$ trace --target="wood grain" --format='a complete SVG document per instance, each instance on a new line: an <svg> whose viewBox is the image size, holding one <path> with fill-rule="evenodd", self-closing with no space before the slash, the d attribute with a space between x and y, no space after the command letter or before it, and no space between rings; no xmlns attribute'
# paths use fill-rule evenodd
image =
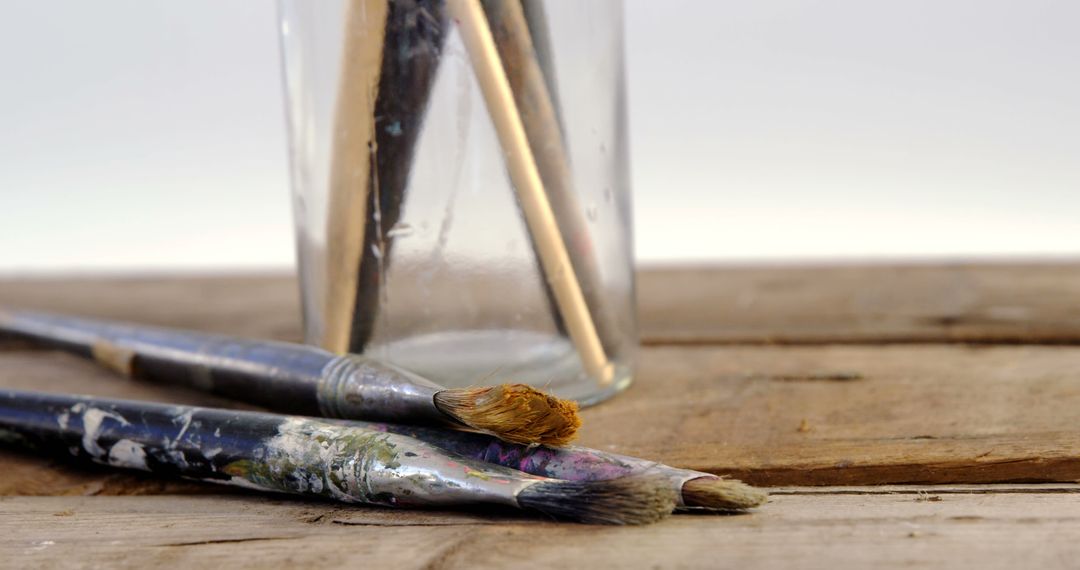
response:
<svg viewBox="0 0 1080 570"><path fill-rule="evenodd" d="M1080 266L1036 264L876 267L661 269L641 272L641 315L645 341L637 381L624 395L586 411L581 443L775 486L769 505L743 516L680 516L646 528L606 528L556 524L505 511L407 512L260 496L218 486L160 479L5 451L0 456L0 567L69 568L175 566L363 566L417 568L534 567L912 567L1070 567L1080 554L1074 531L1080 519L1080 421L1080 345L1080 292ZM0 303L248 336L293 340L300 338L295 282L289 277L225 277L0 281ZM0 343L0 386L223 406L230 402L176 388L131 382L71 356ZM992 483L1046 481L1042 486Z"/></svg>
<svg viewBox="0 0 1080 570"><path fill-rule="evenodd" d="M298 341L302 339L297 281L291 276L232 275L228 276L15 278L0 280L0 306L40 309L101 318L106 318L219 333Z"/></svg>
<svg viewBox="0 0 1080 570"><path fill-rule="evenodd" d="M760 347L655 347L644 351L638 383L622 397L586 412L582 444L663 460L671 464L733 476L761 485L815 485L903 483L978 483L1016 481L1074 481L1080 479L1080 439L1074 428L1080 420L1080 349L1066 347L896 346Z"/></svg>
<svg viewBox="0 0 1080 570"><path fill-rule="evenodd" d="M629 391L604 404L583 411L582 445L660 460L673 465L734 476L761 485L854 485L900 483L1072 482L1080 479L1080 390L1080 348L1057 346L1014 346L896 345L892 346L706 347L646 347L640 358L640 375ZM50 352L0 352L0 386L220 406L234 405L226 401L182 389L125 380L76 357ZM18 493L32 485L49 494L44 472L57 481L56 494L93 480L67 473L75 467L49 463L36 468L0 471L0 492ZM96 493L122 492L115 484ZM138 485L155 493L155 485Z"/></svg>
<svg viewBox="0 0 1080 570"><path fill-rule="evenodd" d="M1019 343L1080 343L1080 264L941 264L794 266L656 268L639 272L640 310L644 341L653 344L686 343L759 343L772 344L942 342Z"/></svg>
<svg viewBox="0 0 1080 570"><path fill-rule="evenodd" d="M1029 263L1025 264L941 264L646 268L638 271L641 336L645 344L770 344L979 342L984 343L1080 343L1080 264ZM282 275L118 278L45 278L0 280L0 304L71 312L77 314L289 340L300 340L298 289L294 278ZM521 288L511 282L503 289L507 302L521 302L513 293Z"/></svg>
<svg viewBox="0 0 1080 570"><path fill-rule="evenodd" d="M678 516L652 526L619 528L550 523L516 516L478 512L416 512L350 507L248 496L168 497L47 497L0 499L0 560L12 568L69 568L226 567L230 568L299 567L480 568L512 566L516 568L721 568L958 567L987 569L1070 568L1080 554L1074 531L1080 522L1080 493L938 493L932 487L919 494L900 493L779 495L758 512L736 516Z"/></svg>

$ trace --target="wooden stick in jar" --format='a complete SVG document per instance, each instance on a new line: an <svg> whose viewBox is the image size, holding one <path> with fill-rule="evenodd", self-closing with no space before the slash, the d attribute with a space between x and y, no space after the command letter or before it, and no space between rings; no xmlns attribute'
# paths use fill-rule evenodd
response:
<svg viewBox="0 0 1080 570"><path fill-rule="evenodd" d="M581 286L545 187L511 86L480 0L448 0L448 8L458 26L498 135L515 189L547 281L552 290L561 315L587 373L605 383L613 381L613 366L607 355Z"/></svg>

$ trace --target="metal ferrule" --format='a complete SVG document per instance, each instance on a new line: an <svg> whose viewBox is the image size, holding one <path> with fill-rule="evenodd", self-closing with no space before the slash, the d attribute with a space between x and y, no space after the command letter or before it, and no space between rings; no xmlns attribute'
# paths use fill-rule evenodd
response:
<svg viewBox="0 0 1080 570"><path fill-rule="evenodd" d="M524 488L548 480L462 457L407 436L305 417L16 391L0 391L0 441L22 444L39 450L63 453L109 465L269 491L318 496L348 502L403 506L441 506L483 503L519 507L516 497Z"/></svg>
<svg viewBox="0 0 1080 570"><path fill-rule="evenodd" d="M417 375L395 366L357 355L345 355L328 362L322 371L322 379L319 384L317 396L320 413L324 417L379 419L377 420L446 424L451 422L450 418L437 409L434 402L434 395L445 388Z"/></svg>
<svg viewBox="0 0 1080 570"><path fill-rule="evenodd" d="M691 480L703 477L717 477L714 475L706 473L672 467L662 464L656 464L653 468L656 472L662 473L671 483L672 487L678 491L675 496L676 498L676 508L681 509L689 509L698 507L689 507L685 504L681 490L684 484Z"/></svg>

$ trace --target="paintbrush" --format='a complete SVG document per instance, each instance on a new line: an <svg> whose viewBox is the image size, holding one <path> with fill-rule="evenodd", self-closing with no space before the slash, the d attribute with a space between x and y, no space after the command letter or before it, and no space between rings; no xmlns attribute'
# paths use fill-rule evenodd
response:
<svg viewBox="0 0 1080 570"><path fill-rule="evenodd" d="M545 185L540 161L529 140L530 131L515 100L514 91L480 0L447 0L447 9L457 26L479 84L505 158L512 183L542 270L570 337L581 359L584 370L603 385L614 381L614 369L598 332L595 318L589 306L578 271L574 264L558 222L559 214Z"/></svg>
<svg viewBox="0 0 1080 570"><path fill-rule="evenodd" d="M498 52L498 57L540 179L560 233L568 249L570 262L583 297L596 328L599 341L609 353L620 349L616 342L620 337L607 301L586 214L574 185L574 179L556 96L554 61L543 3L533 0L508 1L502 0L482 0L482 7L487 20L471 24L482 27L486 22ZM555 298L552 287L547 285L548 296L554 304ZM506 153L518 152L507 147Z"/></svg>
<svg viewBox="0 0 1080 570"><path fill-rule="evenodd" d="M0 391L0 440L44 451L57 452L107 465L267 491L314 496L347 502L402 507L437 507L489 504L534 511L559 519L602 524L640 524L658 521L674 509L674 492L653 477L629 477L606 481L575 482L539 477L449 453L410 437L305 417L23 391Z"/></svg>
<svg viewBox="0 0 1080 570"><path fill-rule="evenodd" d="M282 412L337 418L443 424L487 433L512 442L563 445L573 439L580 424L575 403L549 395L524 384L505 384L493 387L446 388L398 367L359 355L336 355L316 347L282 342L245 339L194 332L25 311L0 311L0 332L28 341L94 359L102 365L130 377L187 386Z"/></svg>
<svg viewBox="0 0 1080 570"><path fill-rule="evenodd" d="M760 506L767 500L767 492L736 480L723 478L712 474L673 467L653 461L577 446L555 448L542 445L526 445L510 443L482 434L398 424L350 421L351 425L409 436L461 456L519 470L534 475L571 481L593 481L652 474L660 475L676 493L677 507L686 510L742 510Z"/></svg>
<svg viewBox="0 0 1080 570"><path fill-rule="evenodd" d="M344 15L344 39L338 94L335 111L330 179L330 205L327 210L326 287L321 315L323 329L319 342L323 348L339 353L362 353L375 332L393 245L393 231L400 218L416 148L446 36L447 17L442 0L348 0Z"/></svg>
<svg viewBox="0 0 1080 570"><path fill-rule="evenodd" d="M347 353L362 260L373 254L367 246L367 239L373 230L367 220L379 202L372 204L371 183L379 175L372 173L372 160L377 147L373 144L376 137L375 111L387 21L388 3L382 0L349 0L344 10L344 30L337 98L335 108L331 158L328 182L329 203L326 209L326 237L324 267L306 267L305 263L313 263L312 256L300 255L300 274L302 279L315 279L304 283L305 290L321 286L321 304L305 307L305 323L319 323L318 344L334 352ZM303 211L299 201L296 210Z"/></svg>

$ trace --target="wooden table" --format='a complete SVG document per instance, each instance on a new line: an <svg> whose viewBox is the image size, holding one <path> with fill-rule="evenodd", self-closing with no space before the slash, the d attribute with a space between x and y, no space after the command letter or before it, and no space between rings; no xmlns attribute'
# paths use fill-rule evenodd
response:
<svg viewBox="0 0 1080 570"><path fill-rule="evenodd" d="M739 478L773 488L769 504L753 513L733 516L678 515L661 524L634 528L593 527L481 512L410 512L265 497L218 487L64 464L0 451L0 567L145 567L154 565L244 568L289 565L388 568L565 567L802 567L947 565L979 568L1072 567L1080 557L1080 410L1080 265L1020 264L650 269L639 275L643 345L638 380L624 395L584 412L583 444ZM300 337L295 281L288 276L16 280L0 281L0 303L291 341ZM227 406L206 395L123 380L73 357L0 344L0 386Z"/></svg>

